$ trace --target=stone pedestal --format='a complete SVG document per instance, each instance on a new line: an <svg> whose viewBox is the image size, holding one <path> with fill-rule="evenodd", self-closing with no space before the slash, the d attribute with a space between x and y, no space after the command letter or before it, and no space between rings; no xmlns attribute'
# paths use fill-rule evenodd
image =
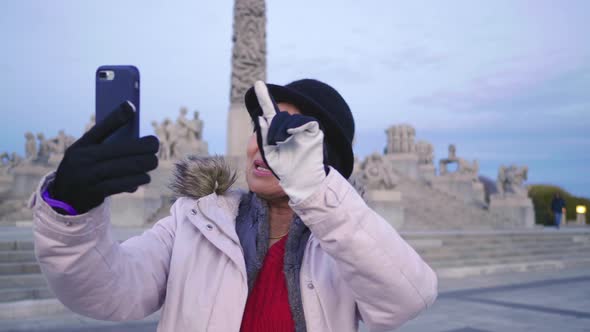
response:
<svg viewBox="0 0 590 332"><path fill-rule="evenodd" d="M0 200L2 200L6 198L12 190L13 184L13 180L14 180L12 175L0 175Z"/></svg>
<svg viewBox="0 0 590 332"><path fill-rule="evenodd" d="M49 158L48 161L49 166L53 168L57 168L59 165L64 156L63 154L58 154L52 153Z"/></svg>
<svg viewBox="0 0 590 332"><path fill-rule="evenodd" d="M169 160L159 160L158 168L150 172L151 182L146 186L151 190L159 193L163 196L171 196L172 192L169 186L173 178L173 174L175 165L175 161Z"/></svg>
<svg viewBox="0 0 590 332"><path fill-rule="evenodd" d="M142 186L134 193L122 193L111 197L111 218L113 225L121 227L140 227L144 226L148 223L155 221L154 218L159 209L167 202L163 202L174 195L169 187L172 180L175 161L167 160L161 160L158 165L158 168L149 173L151 180L149 184ZM162 211L163 215L168 215L168 211Z"/></svg>
<svg viewBox="0 0 590 332"><path fill-rule="evenodd" d="M433 178L431 182L434 187L440 190L456 197L467 203L474 203L478 205L485 205L485 190L483 184L470 174L447 173L447 174Z"/></svg>
<svg viewBox="0 0 590 332"><path fill-rule="evenodd" d="M513 221L516 226L528 228L533 228L535 225L535 216L533 204L531 199L525 196L510 194L494 194L496 195L491 195L490 200L489 210L505 217Z"/></svg>
<svg viewBox="0 0 590 332"><path fill-rule="evenodd" d="M195 155L204 156L208 156L208 143L204 141L200 140L194 140L190 141L184 140L180 140L175 143L174 150L174 154L180 158L188 154Z"/></svg>
<svg viewBox="0 0 590 332"><path fill-rule="evenodd" d="M228 116L227 147L226 157L241 157L245 158L246 154L246 149L248 141L253 130L250 117L248 111L243 103L237 104L232 102Z"/></svg>
<svg viewBox="0 0 590 332"><path fill-rule="evenodd" d="M46 175L55 169L44 166L34 165L23 165L15 169L13 173L14 179L12 190L9 194L10 197L28 199L32 193L32 192L36 190L42 177Z"/></svg>
<svg viewBox="0 0 590 332"><path fill-rule="evenodd" d="M392 225L395 229L400 229L404 223L404 217L403 208L401 203L402 197L401 192L392 190L367 190L365 193L364 198L368 205Z"/></svg>
<svg viewBox="0 0 590 332"><path fill-rule="evenodd" d="M114 226L121 227L141 227L147 224L162 205L162 197L160 193L143 185L134 193L122 193L111 197L111 221Z"/></svg>
<svg viewBox="0 0 590 332"><path fill-rule="evenodd" d="M424 164L420 164L418 167L419 175L420 179L421 179L429 183L431 183L434 178L435 178L436 174L436 169L434 165Z"/></svg>
<svg viewBox="0 0 590 332"><path fill-rule="evenodd" d="M392 153L384 155L384 159L391 164L392 169L401 174L414 180L418 179L420 174L418 164L419 156L415 153Z"/></svg>

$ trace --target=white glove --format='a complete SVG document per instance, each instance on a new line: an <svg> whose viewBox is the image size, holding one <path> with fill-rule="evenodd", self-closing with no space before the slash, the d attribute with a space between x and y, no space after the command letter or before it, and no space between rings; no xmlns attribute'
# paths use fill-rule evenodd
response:
<svg viewBox="0 0 590 332"><path fill-rule="evenodd" d="M280 124L272 121L277 114L278 108L269 94L266 84L261 81L257 81L254 86L255 93L262 111L263 115L258 117L263 152L268 165L279 179L279 183L294 205L313 195L327 175L324 165L323 146L324 135L318 122L314 119L299 126L287 129L288 137L282 141L278 141L273 137L268 137L270 126L289 126L289 123L297 123L297 121L289 121L290 117L282 116L278 120L288 122ZM276 144L268 144L272 142L276 141Z"/></svg>

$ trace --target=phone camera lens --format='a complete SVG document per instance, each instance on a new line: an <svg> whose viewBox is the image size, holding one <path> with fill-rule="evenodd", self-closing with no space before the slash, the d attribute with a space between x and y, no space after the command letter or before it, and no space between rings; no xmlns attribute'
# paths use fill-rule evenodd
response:
<svg viewBox="0 0 590 332"><path fill-rule="evenodd" d="M103 71L99 72L99 78L107 78L107 72Z"/></svg>

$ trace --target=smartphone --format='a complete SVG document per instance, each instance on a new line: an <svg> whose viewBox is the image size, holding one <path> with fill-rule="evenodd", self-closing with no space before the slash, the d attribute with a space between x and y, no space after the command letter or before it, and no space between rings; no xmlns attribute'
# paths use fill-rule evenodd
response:
<svg viewBox="0 0 590 332"><path fill-rule="evenodd" d="M140 102L140 78L139 71L135 66L127 65L101 66L96 70L95 85L95 103L96 101L95 117L96 123L100 122L110 113L116 109L123 102L128 101L132 103L136 111L133 119L123 127L120 128L105 140L105 142L118 142L132 139L139 138Z"/></svg>

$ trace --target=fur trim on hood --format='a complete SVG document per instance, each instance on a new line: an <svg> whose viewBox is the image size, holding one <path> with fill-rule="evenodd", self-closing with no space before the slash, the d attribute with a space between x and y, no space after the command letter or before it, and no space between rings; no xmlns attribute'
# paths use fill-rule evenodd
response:
<svg viewBox="0 0 590 332"><path fill-rule="evenodd" d="M190 155L176 163L172 181L169 187L173 192L174 196L179 197L187 197L197 199L211 194L214 192L218 195L224 195L235 182L237 178L236 171L224 157L220 156L200 156ZM364 184L355 177L353 175L348 181L364 199L365 189Z"/></svg>
<svg viewBox="0 0 590 332"><path fill-rule="evenodd" d="M173 178L170 188L176 197L187 197L197 199L206 196L215 192L218 195L222 195L233 185L236 180L236 172L224 158L220 156L215 156L209 157L189 155L176 163L174 171Z"/></svg>

